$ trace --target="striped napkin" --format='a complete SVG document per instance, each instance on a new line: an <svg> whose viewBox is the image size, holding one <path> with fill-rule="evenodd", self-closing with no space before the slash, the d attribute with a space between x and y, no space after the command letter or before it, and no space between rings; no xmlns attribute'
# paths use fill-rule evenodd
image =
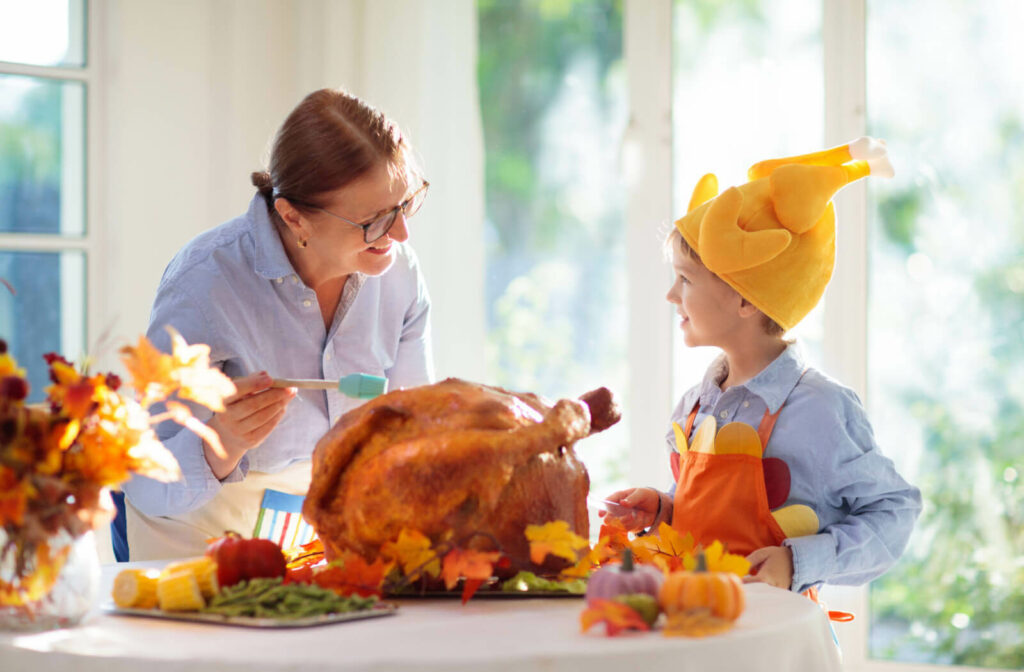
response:
<svg viewBox="0 0 1024 672"><path fill-rule="evenodd" d="M272 540L284 550L309 543L315 538L315 531L302 517L301 512L305 496L289 494L271 489L265 489L252 537Z"/></svg>

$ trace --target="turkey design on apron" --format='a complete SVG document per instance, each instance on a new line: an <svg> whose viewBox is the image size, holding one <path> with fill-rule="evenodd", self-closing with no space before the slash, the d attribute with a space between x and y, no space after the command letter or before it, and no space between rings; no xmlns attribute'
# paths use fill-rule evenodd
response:
<svg viewBox="0 0 1024 672"><path fill-rule="evenodd" d="M721 541L729 552L746 556L758 548L780 545L785 538L816 534L819 530L819 521L812 508L801 504L784 506L790 492L790 472L787 464L779 458L764 458L763 453L781 409L772 414L766 410L757 430L745 423L733 422L718 429L715 417L711 414L703 420L689 441L699 406L699 400L689 414L685 429L673 422L678 452L671 454L671 466L676 483L672 527L682 534L690 533L696 543L707 546L716 540Z"/></svg>

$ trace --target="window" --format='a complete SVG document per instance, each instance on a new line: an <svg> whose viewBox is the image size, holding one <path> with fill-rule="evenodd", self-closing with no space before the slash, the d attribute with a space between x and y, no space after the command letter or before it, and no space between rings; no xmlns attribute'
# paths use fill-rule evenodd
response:
<svg viewBox="0 0 1024 672"><path fill-rule="evenodd" d="M584 0L504 2L496 0L479 0L479 84L485 148L486 236L487 379L510 389L537 393L552 399L575 396L604 385L622 395L628 374L626 300L624 192L619 175L619 154L626 123L626 96L622 57L622 4L613 0ZM625 483L627 420L606 432L587 439L579 449L588 466L594 492L608 493Z"/></svg>
<svg viewBox="0 0 1024 672"><path fill-rule="evenodd" d="M1013 0L973 4L943 0L922 13L918 2L868 2L867 41L867 90L870 132L886 139L898 162L896 179L884 189L869 189L871 213L868 352L870 409L879 439L907 477L922 489L925 506L908 550L896 568L871 586L870 654L874 658L1013 669L1024 669L1024 462L1024 206L1024 48L1018 30L1024 23L1024 5Z"/></svg>
<svg viewBox="0 0 1024 672"><path fill-rule="evenodd" d="M28 372L31 388L30 401L41 401L48 381L40 359L45 352L58 351L72 357L84 354L87 334L86 275L93 236L87 225L87 151L88 89L94 76L85 56L87 25L85 0L52 0L27 3L16 0L0 0L0 275L11 288L0 288L0 334Z"/></svg>

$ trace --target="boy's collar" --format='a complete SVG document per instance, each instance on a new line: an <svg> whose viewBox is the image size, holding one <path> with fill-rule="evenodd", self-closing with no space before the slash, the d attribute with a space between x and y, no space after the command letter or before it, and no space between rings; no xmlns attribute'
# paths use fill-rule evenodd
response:
<svg viewBox="0 0 1024 672"><path fill-rule="evenodd" d="M795 341L789 343L785 350L756 376L739 386L758 396L766 403L769 413L776 413L783 404L799 381L806 368L803 354ZM720 385L728 373L728 363L723 353L709 366L701 386L699 397L702 407L714 404L721 393Z"/></svg>

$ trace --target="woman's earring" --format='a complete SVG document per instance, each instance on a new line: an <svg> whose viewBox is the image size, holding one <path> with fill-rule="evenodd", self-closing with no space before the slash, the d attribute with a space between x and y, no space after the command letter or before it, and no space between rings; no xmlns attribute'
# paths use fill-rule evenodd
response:
<svg viewBox="0 0 1024 672"><path fill-rule="evenodd" d="M308 247L308 241L305 239L298 239L297 242L298 247L304 249Z"/></svg>

